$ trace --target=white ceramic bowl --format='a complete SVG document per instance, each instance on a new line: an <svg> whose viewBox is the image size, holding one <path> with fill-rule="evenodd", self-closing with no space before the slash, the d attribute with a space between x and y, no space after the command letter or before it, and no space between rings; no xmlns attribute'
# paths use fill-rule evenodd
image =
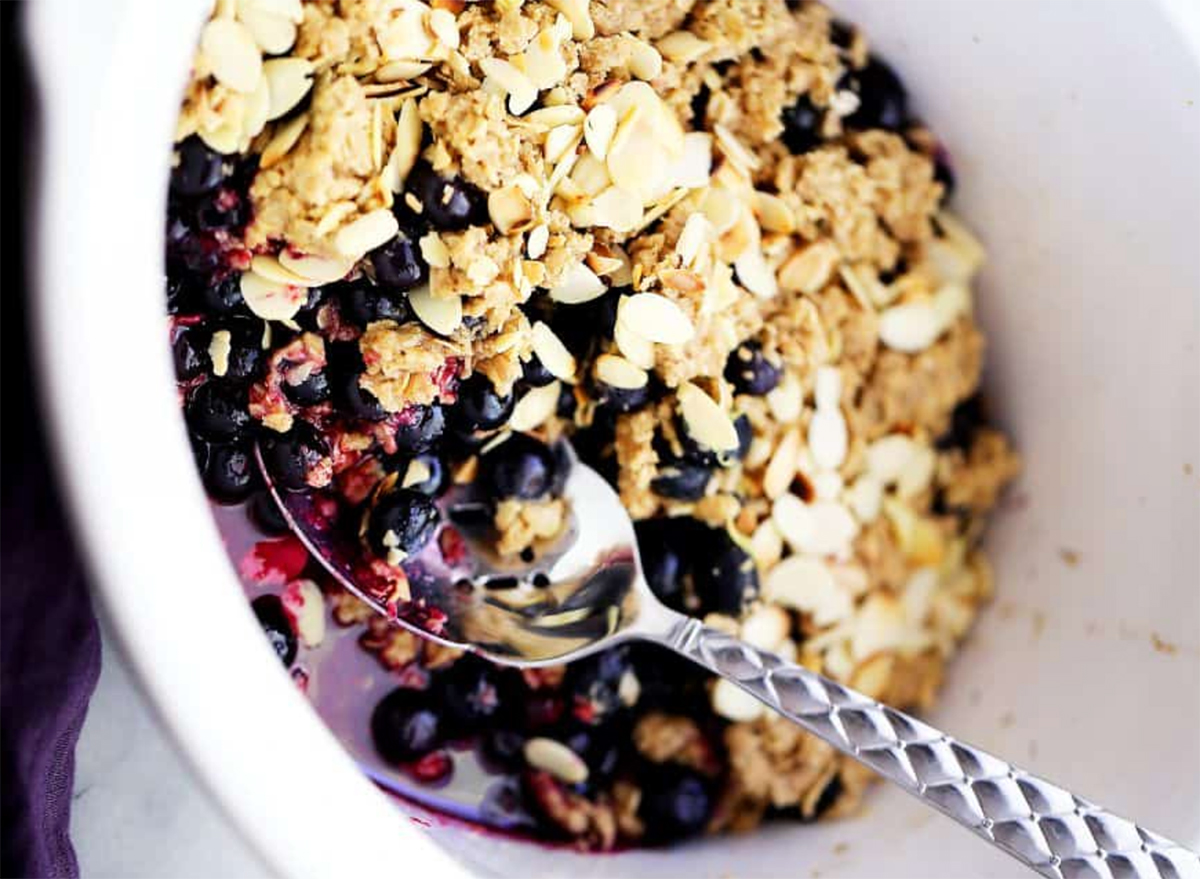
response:
<svg viewBox="0 0 1200 879"><path fill-rule="evenodd" d="M1200 846L1200 355L1200 17L1190 1L1105 3L842 0L834 8L862 25L907 79L917 107L952 148L960 181L957 206L989 243L992 259L983 276L980 312L991 339L987 385L1028 464L992 534L999 597L952 671L934 721L1193 846ZM176 406L164 326L160 262L168 146L194 36L208 1L113 0L105 4L45 0L30 7L29 34L41 83L45 126L39 207L37 342L59 463L105 610L154 703L202 778L267 861L289 876L365 875L393 868L410 876L473 874L914 876L1013 875L1015 865L893 790L878 790L861 820L697 843L673 852L586 857L524 845L448 825L414 823L363 780L273 659L249 614L205 506Z"/></svg>

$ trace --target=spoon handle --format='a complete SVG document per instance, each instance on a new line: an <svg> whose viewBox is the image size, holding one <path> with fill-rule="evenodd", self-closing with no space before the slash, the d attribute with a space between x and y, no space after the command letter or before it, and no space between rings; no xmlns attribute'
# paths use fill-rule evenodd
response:
<svg viewBox="0 0 1200 879"><path fill-rule="evenodd" d="M973 746L961 742L923 722L810 671L690 619L681 618L664 641L676 651L735 684L804 729L867 766L1041 874L1056 879L1097 876L1114 879L1200 879L1200 855Z"/></svg>

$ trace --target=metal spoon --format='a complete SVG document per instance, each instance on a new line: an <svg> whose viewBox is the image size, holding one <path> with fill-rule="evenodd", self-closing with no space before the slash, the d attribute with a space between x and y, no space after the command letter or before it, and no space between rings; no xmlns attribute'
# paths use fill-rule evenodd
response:
<svg viewBox="0 0 1200 879"><path fill-rule="evenodd" d="M262 467L269 489L300 540L339 583L398 624L443 644L474 652L498 664L529 667L567 662L630 640L646 640L668 647L749 693L769 707L1043 875L1057 879L1083 877L1163 877L1200 879L1200 855L1013 765L844 686L663 606L651 591L642 575L633 524L615 492L594 470L578 462L566 442L557 447L569 472L562 492L574 512L570 528L553 550L531 564L503 562L487 550L485 503L469 486L452 488L439 502L443 523L429 547L406 562L413 602L398 609L373 585L362 564L363 548L344 528L331 527L326 506L316 495L281 491Z"/></svg>

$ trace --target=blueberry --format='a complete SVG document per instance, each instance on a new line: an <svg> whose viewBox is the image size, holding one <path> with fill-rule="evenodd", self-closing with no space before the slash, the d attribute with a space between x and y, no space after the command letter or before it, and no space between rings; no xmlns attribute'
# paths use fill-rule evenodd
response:
<svg viewBox="0 0 1200 879"><path fill-rule="evenodd" d="M211 191L221 183L223 175L223 157L208 147L198 137L193 135L181 142L177 148L178 162L172 171L170 181L172 190L184 196L197 196Z"/></svg>
<svg viewBox="0 0 1200 879"><path fill-rule="evenodd" d="M691 561L701 532L695 521L688 517L646 519L635 523L635 532L644 575L651 589L660 600L673 609L683 611L685 604L685 584L691 572Z"/></svg>
<svg viewBox="0 0 1200 879"><path fill-rule="evenodd" d="M324 369L311 371L303 380L296 384L291 383L285 379L281 385L284 396L295 405L304 407L317 405L329 399L331 395L328 372Z"/></svg>
<svg viewBox="0 0 1200 879"><path fill-rule="evenodd" d="M428 477L407 487L435 498L440 496L445 490L449 480L449 476L446 465L436 453L426 451L419 453L399 468L401 473L405 473L411 464L418 463L428 471Z"/></svg>
<svg viewBox="0 0 1200 879"><path fill-rule="evenodd" d="M210 444L192 434L189 438L194 463L197 470L202 476L207 466L210 450Z"/></svg>
<svg viewBox="0 0 1200 879"><path fill-rule="evenodd" d="M396 429L395 440L398 450L402 453L413 454L426 451L432 447L443 434L445 427L445 416L443 408L440 404L435 403L427 406L414 404L408 407L401 415Z"/></svg>
<svg viewBox="0 0 1200 879"><path fill-rule="evenodd" d="M660 465L658 474L651 482L651 490L659 496L678 500L697 500L703 497L708 483L712 475L711 469L704 465L684 460L668 461Z"/></svg>
<svg viewBox="0 0 1200 879"><path fill-rule="evenodd" d="M396 291L407 291L420 284L428 278L428 268L415 242L401 235L395 238L371 252L370 257L376 281L380 286Z"/></svg>
<svg viewBox="0 0 1200 879"><path fill-rule="evenodd" d="M292 623L279 597L272 594L266 594L254 599L250 605L259 623L275 651L286 668L295 661L297 650L297 640Z"/></svg>
<svg viewBox="0 0 1200 879"><path fill-rule="evenodd" d="M639 387L630 388L618 387L607 383L600 379L593 370L591 377L590 389L598 404L619 413L627 413L640 409L649 403L653 396L651 384L648 380Z"/></svg>
<svg viewBox="0 0 1200 879"><path fill-rule="evenodd" d="M624 707L621 697L622 679L628 674L633 674L628 647L620 646L592 655L568 665L564 686L574 699L573 714L578 720L587 724L596 724L606 721Z"/></svg>
<svg viewBox="0 0 1200 879"><path fill-rule="evenodd" d="M686 714L694 713L697 700L704 700L708 676L699 666L658 645L646 643L630 644L631 661L638 680L640 693L639 706L652 706L657 710Z"/></svg>
<svg viewBox="0 0 1200 879"><path fill-rule="evenodd" d="M978 393L957 404L952 412L949 427L935 442L935 448L943 451L955 449L965 450L969 448L976 433L984 422L982 399Z"/></svg>
<svg viewBox="0 0 1200 879"><path fill-rule="evenodd" d="M168 277L166 285L167 301L167 310L169 314L192 313L200 309L201 292L194 276L181 269L173 270Z"/></svg>
<svg viewBox="0 0 1200 879"><path fill-rule="evenodd" d="M205 285L201 293L201 297L204 307L210 312L217 315L225 315L244 311L244 301L240 287L240 278L235 272Z"/></svg>
<svg viewBox="0 0 1200 879"><path fill-rule="evenodd" d="M677 764L665 763L649 765L641 776L642 797L638 813L646 827L648 843L666 843L694 835L702 831L712 813L713 801L709 782L696 772Z"/></svg>
<svg viewBox="0 0 1200 879"><path fill-rule="evenodd" d="M418 219L423 219L439 230L460 230L474 224L481 225L487 221L486 203L483 194L476 188L459 177L443 178L436 173L428 163L419 161L409 174L406 183L407 192L413 194L422 207ZM395 202L403 214L410 209L402 197ZM411 223L412 217L405 216L400 218L402 223Z"/></svg>
<svg viewBox="0 0 1200 879"><path fill-rule="evenodd" d="M555 376L548 371L535 353L523 364L522 382L529 387L542 387L550 384L555 380Z"/></svg>
<svg viewBox="0 0 1200 879"><path fill-rule="evenodd" d="M814 106L808 94L804 94L799 97L796 103L782 111L781 118L784 129L781 137L785 146L794 155L805 153L820 145L821 141L820 130L823 118L822 112Z"/></svg>
<svg viewBox="0 0 1200 879"><path fill-rule="evenodd" d="M573 724L558 735L560 741L582 758L590 773L582 792L589 792L611 780L619 765L621 756L621 747L614 730L607 726L581 726Z"/></svg>
<svg viewBox="0 0 1200 879"><path fill-rule="evenodd" d="M202 477L207 494L214 500L223 504L236 504L245 501L261 483L251 447L248 443L221 444L210 446Z"/></svg>
<svg viewBox="0 0 1200 879"><path fill-rule="evenodd" d="M247 513L254 525L267 536L274 537L283 536L291 533L291 527L280 511L279 507L269 490L264 489L255 493L248 504Z"/></svg>
<svg viewBox="0 0 1200 879"><path fill-rule="evenodd" d="M513 410L515 403L513 394L500 395L489 377L477 371L458 386L457 402L453 415L457 426L467 430L490 430L500 427L506 423Z"/></svg>
<svg viewBox="0 0 1200 879"><path fill-rule="evenodd" d="M359 380L364 370L362 358L356 342L342 342L329 345L327 349L329 378L332 399L336 407L352 417L373 422L381 421L387 417L387 413L374 395L360 385Z"/></svg>
<svg viewBox="0 0 1200 879"><path fill-rule="evenodd" d="M767 394L779 384L783 371L782 366L772 361L763 353L761 343L756 340L749 340L742 343L730 353L724 371L724 376L733 386L737 393L759 396Z"/></svg>
<svg viewBox="0 0 1200 879"><path fill-rule="evenodd" d="M455 735L475 734L499 716L502 707L497 669L483 660L467 655L455 662L438 683L438 689L446 708L446 722Z"/></svg>
<svg viewBox="0 0 1200 879"><path fill-rule="evenodd" d="M736 544L725 529L709 529L697 546L697 557L693 580L695 591L704 612L716 612L737 615L748 601L758 594L758 576L754 561L741 547Z"/></svg>
<svg viewBox="0 0 1200 879"><path fill-rule="evenodd" d="M753 428L747 415L741 414L734 421L734 426L738 439L738 446L732 457L739 461L744 459L749 452L753 439Z"/></svg>
<svg viewBox="0 0 1200 879"><path fill-rule="evenodd" d="M248 317L231 317L213 325L209 338L211 342L218 332L227 332L229 348L225 361L225 370L222 377L231 381L248 381L256 378L265 364L266 355L262 346L263 332L263 321Z"/></svg>
<svg viewBox="0 0 1200 879"><path fill-rule="evenodd" d="M214 442L232 441L247 433L250 428L252 420L247 408L247 397L245 388L217 380L209 380L192 392L185 406L185 416L192 431L202 438Z"/></svg>
<svg viewBox="0 0 1200 879"><path fill-rule="evenodd" d="M481 745L481 749L485 758L502 769L514 769L524 765L524 758L523 751L526 738L522 733L502 727L486 730Z"/></svg>
<svg viewBox="0 0 1200 879"><path fill-rule="evenodd" d="M181 329L173 345L173 351L176 374L179 380L184 381L197 377L210 369L211 365L206 344L202 344L199 338L202 334L193 329L186 328Z"/></svg>
<svg viewBox="0 0 1200 879"><path fill-rule="evenodd" d="M516 433L481 457L479 477L484 488L495 498L518 498L530 500L542 497L552 489L555 481L557 462L553 453L547 445L528 435Z"/></svg>
<svg viewBox="0 0 1200 879"><path fill-rule="evenodd" d="M844 125L850 130L859 130L879 128L896 131L903 127L908 118L906 90L893 69L880 59L872 56L864 68L846 73L838 84L840 89L847 89L857 95L860 102L858 108L843 120Z"/></svg>
<svg viewBox="0 0 1200 879"><path fill-rule="evenodd" d="M384 760L392 764L411 762L436 749L442 742L441 720L428 693L408 688L397 688L382 699L373 710L370 722L371 736L377 751Z"/></svg>
<svg viewBox="0 0 1200 879"><path fill-rule="evenodd" d="M310 488L309 475L316 468L329 460L329 446L319 432L307 421L296 419L288 432L264 431L260 444L263 461L276 485L288 491L302 491Z"/></svg>
<svg viewBox="0 0 1200 879"><path fill-rule="evenodd" d="M338 284L335 289L340 305L340 313L345 319L363 329L370 323L381 320L391 320L402 323L408 320L411 315L406 296L398 292L375 285L365 278L358 279Z"/></svg>
<svg viewBox="0 0 1200 879"><path fill-rule="evenodd" d="M387 558L392 550L411 556L416 553L432 539L440 517L437 507L427 495L413 489L399 488L383 493L373 501L366 514L366 539L372 551L381 558Z"/></svg>
<svg viewBox="0 0 1200 879"><path fill-rule="evenodd" d="M560 390L555 413L557 417L565 419L573 419L578 409L578 403L573 386L564 382L560 387Z"/></svg>

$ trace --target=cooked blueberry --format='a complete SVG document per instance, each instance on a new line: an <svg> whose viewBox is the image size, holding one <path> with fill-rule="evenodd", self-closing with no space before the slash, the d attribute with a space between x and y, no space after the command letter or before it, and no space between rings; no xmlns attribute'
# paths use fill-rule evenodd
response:
<svg viewBox="0 0 1200 879"><path fill-rule="evenodd" d="M484 757L502 769L516 768L524 765L523 749L527 737L519 732L504 728L486 730L481 743L481 749Z"/></svg>
<svg viewBox="0 0 1200 879"><path fill-rule="evenodd" d="M186 196L196 196L213 190L221 183L223 174L223 157L204 144L199 137L192 135L177 146L178 162L172 170L170 181L172 190Z"/></svg>
<svg viewBox="0 0 1200 879"><path fill-rule="evenodd" d="M695 710L696 700L705 698L704 691L708 676L699 666L658 645L647 643L630 644L631 659L639 685L639 706L652 706L657 710L679 713L690 713Z"/></svg>
<svg viewBox="0 0 1200 879"><path fill-rule="evenodd" d="M211 234L198 232L189 227L169 246L168 257L173 270L185 270L203 277L208 277L220 267L222 259L220 242Z"/></svg>
<svg viewBox="0 0 1200 879"><path fill-rule="evenodd" d="M618 767L621 755L620 743L615 734L616 730L603 726L583 726L572 723L559 737L564 744L582 758L589 771L588 778L584 786L585 791L591 791L611 779Z"/></svg>
<svg viewBox="0 0 1200 879"><path fill-rule="evenodd" d="M341 316L362 329L370 323L381 320L391 320L402 323L408 320L411 314L407 299L402 293L375 285L365 278L360 278L355 280L341 283L334 288L339 298Z"/></svg>
<svg viewBox="0 0 1200 879"><path fill-rule="evenodd" d="M578 403L573 386L564 382L561 386L556 407L556 415L561 418L568 419L573 419L578 408Z"/></svg>
<svg viewBox="0 0 1200 879"><path fill-rule="evenodd" d="M673 763L649 765L640 778L642 795L638 813L646 828L648 842L665 843L691 836L702 831L710 816L713 804L709 782L693 770Z"/></svg>
<svg viewBox="0 0 1200 879"><path fill-rule="evenodd" d="M221 348L228 346L223 357L224 365L222 377L232 381L242 381L251 380L257 377L266 360L266 353L262 347L263 331L263 321L248 317L232 317L212 325L210 337L210 345L218 339L218 333L225 332L229 335L222 338ZM218 350L215 346L210 347L210 351Z"/></svg>
<svg viewBox="0 0 1200 879"><path fill-rule="evenodd" d="M749 340L742 343L730 353L723 375L733 385L736 392L744 394L759 396L764 395L774 389L779 383L783 371L781 365L769 359L764 353L760 342L756 340Z"/></svg>
<svg viewBox="0 0 1200 879"><path fill-rule="evenodd" d="M297 641L292 622L287 614L279 597L272 594L266 594L254 599L251 606L259 623L275 651L285 666L291 666L297 656Z"/></svg>
<svg viewBox="0 0 1200 879"><path fill-rule="evenodd" d="M694 520L687 517L646 519L635 523L635 530L644 576L655 595L668 606L677 610L684 610L685 583L691 572L691 560L696 552L699 529Z"/></svg>
<svg viewBox="0 0 1200 879"><path fill-rule="evenodd" d="M741 414L734 421L734 426L738 439L738 447L735 454L736 460L741 460L745 458L748 453L753 440L753 428L747 415Z"/></svg>
<svg viewBox="0 0 1200 879"><path fill-rule="evenodd" d="M459 385L457 403L453 411L454 419L457 425L468 430L489 430L497 428L506 423L514 407L514 397L511 393L503 395L498 393L490 378L483 374L476 372Z"/></svg>
<svg viewBox="0 0 1200 879"><path fill-rule="evenodd" d="M616 307L621 295L630 293L629 288L612 288L603 295L583 303L557 306L548 296L534 296L523 307L531 323L537 320L545 321L573 355L585 360L601 341L611 338L615 327Z"/></svg>
<svg viewBox="0 0 1200 879"><path fill-rule="evenodd" d="M794 105L784 109L780 117L784 127L781 137L785 145L792 154L802 154L820 145L821 141L820 130L823 118L823 113L814 106L808 94L802 94Z"/></svg>
<svg viewBox="0 0 1200 879"><path fill-rule="evenodd" d="M374 500L366 514L366 539L372 551L381 558L386 559L395 552L408 556L415 554L430 541L435 531L440 517L438 509L427 495L412 489L400 488L385 492Z"/></svg>
<svg viewBox="0 0 1200 879"><path fill-rule="evenodd" d="M223 232L230 235L236 235L251 217L248 202L239 195L227 189L223 189L213 198L206 199L196 206L196 226L201 230L209 232Z"/></svg>
<svg viewBox="0 0 1200 879"><path fill-rule="evenodd" d="M185 405L185 416L191 429L202 438L214 442L224 442L236 439L248 431L251 424L251 417L247 409L247 397L245 388L216 380L210 380L194 390Z"/></svg>
<svg viewBox="0 0 1200 879"><path fill-rule="evenodd" d="M758 594L758 576L754 560L741 547L736 544L725 529L709 529L697 546L697 557L693 580L696 593L705 612L716 612L737 615L748 601Z"/></svg>
<svg viewBox="0 0 1200 879"><path fill-rule="evenodd" d="M310 488L309 478L313 470L329 462L329 446L319 432L307 421L296 419L291 429L284 433L264 430L260 445L264 463L276 485L290 491L301 491Z"/></svg>
<svg viewBox="0 0 1200 879"><path fill-rule="evenodd" d="M907 121L907 96L904 86L892 68L880 59L872 55L864 69L848 72L838 84L839 88L851 90L859 99L859 106L854 112L844 118L843 123L848 129L859 130L878 128L893 130L899 130Z"/></svg>
<svg viewBox="0 0 1200 879"><path fill-rule="evenodd" d="M595 724L603 722L623 707L622 694L623 679L628 675L634 677L628 648L620 646L593 655L568 665L564 686L573 699L572 713L576 719L585 724Z"/></svg>
<svg viewBox="0 0 1200 879"><path fill-rule="evenodd" d="M949 428L935 440L935 447L940 450L962 449L966 450L970 446L975 434L984 422L984 415L981 395L975 394L958 404L952 411Z"/></svg>
<svg viewBox="0 0 1200 879"><path fill-rule="evenodd" d="M208 460L210 449L210 444L192 434L189 436L190 446L192 451L194 463L198 472L203 476Z"/></svg>
<svg viewBox="0 0 1200 879"><path fill-rule="evenodd" d="M427 162L418 162L407 177L406 184L407 191L416 197L421 206L420 217L436 228L442 230L461 230L473 224L481 224L487 221L486 203L483 194L473 186L461 178L444 178L438 175ZM402 212L408 210L404 198L396 201Z"/></svg>
<svg viewBox="0 0 1200 879"><path fill-rule="evenodd" d="M212 444L203 472L203 481L207 494L221 504L236 504L246 500L260 484L259 475L249 443Z"/></svg>
<svg viewBox="0 0 1200 879"><path fill-rule="evenodd" d="M392 764L411 762L434 750L442 743L441 720L428 693L408 688L397 688L382 699L373 710L370 723L372 739L377 751L384 760Z"/></svg>
<svg viewBox="0 0 1200 879"><path fill-rule="evenodd" d="M417 243L403 236L398 236L370 253L370 257L376 281L380 286L397 291L408 291L428 278L428 267L421 255Z"/></svg>
<svg viewBox="0 0 1200 879"><path fill-rule="evenodd" d="M652 390L651 383L647 381L638 387L618 387L604 381L592 373L591 390L598 404L620 413L627 413L640 409L649 403L652 397Z"/></svg>
<svg viewBox="0 0 1200 879"><path fill-rule="evenodd" d="M530 387L543 387L554 381L555 377L545 367L535 353L534 353L523 365L522 383Z"/></svg>
<svg viewBox="0 0 1200 879"><path fill-rule="evenodd" d="M557 466L555 456L547 445L528 435L515 433L511 437L482 456L480 460L480 478L484 487L495 498L537 499L548 493L554 484Z"/></svg>
<svg viewBox="0 0 1200 879"><path fill-rule="evenodd" d="M218 280L211 282L204 287L201 296L204 305L208 311L218 315L229 314L243 309L244 302L240 287L240 276L236 273L232 273Z"/></svg>
<svg viewBox="0 0 1200 879"><path fill-rule="evenodd" d="M193 329L182 327L173 346L173 351L176 374L179 379L184 381L194 378L208 370L211 366L206 344L202 344L199 338L202 334Z"/></svg>
<svg viewBox="0 0 1200 879"><path fill-rule="evenodd" d="M498 716L502 707L497 670L483 660L468 655L457 660L438 682L437 686L446 708L446 721L455 736L476 733Z"/></svg>
<svg viewBox="0 0 1200 879"><path fill-rule="evenodd" d="M660 465L658 474L651 482L651 490L662 497L680 500L697 500L704 496L705 490L712 475L712 470L706 466L685 460L675 460Z"/></svg>
<svg viewBox="0 0 1200 879"><path fill-rule="evenodd" d="M361 354L355 342L341 342L328 345L327 350L329 379L334 406L355 418L375 422L385 419L388 414L373 394L361 386L359 380L364 370Z"/></svg>
<svg viewBox="0 0 1200 879"><path fill-rule="evenodd" d="M191 313L200 309L201 291L195 277L180 268L169 275L166 286L167 298L167 309L169 314Z"/></svg>
<svg viewBox="0 0 1200 879"><path fill-rule="evenodd" d="M264 489L255 493L250 500L247 510L248 516L256 527L266 535L271 537L282 536L291 533L291 527L283 516L274 498L268 490Z"/></svg>
<svg viewBox="0 0 1200 879"><path fill-rule="evenodd" d="M445 417L442 405L436 403L425 406L417 404L409 406L399 417L395 435L395 441L399 452L411 454L425 451L431 448L443 434L445 427Z"/></svg>
<svg viewBox="0 0 1200 879"><path fill-rule="evenodd" d="M424 470L428 475L423 479L408 485L410 489L421 492L432 497L438 497L444 492L448 481L448 474L446 466L437 454L428 451L419 453L399 469L403 473L407 473L415 464Z"/></svg>
<svg viewBox="0 0 1200 879"><path fill-rule="evenodd" d="M298 383L293 384L285 379L281 385L285 397L294 404L300 406L311 406L319 404L329 399L331 395L328 372L324 369L312 371Z"/></svg>

